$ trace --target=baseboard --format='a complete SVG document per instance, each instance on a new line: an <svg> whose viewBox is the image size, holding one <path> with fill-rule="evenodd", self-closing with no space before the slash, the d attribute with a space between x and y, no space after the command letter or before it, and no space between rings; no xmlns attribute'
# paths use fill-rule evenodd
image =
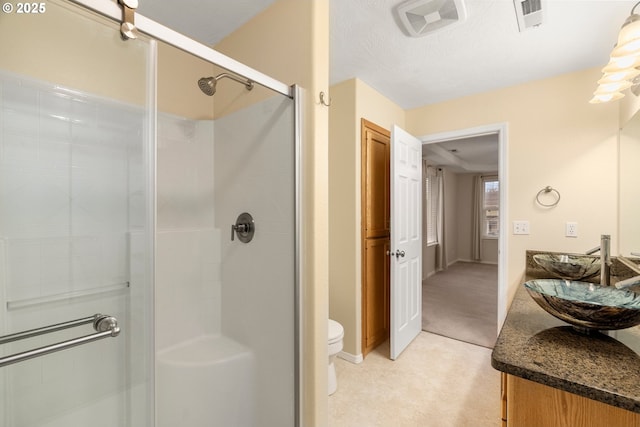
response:
<svg viewBox="0 0 640 427"><path fill-rule="evenodd" d="M423 278L423 280L425 280L430 277L436 274L437 272L438 271L434 271L427 273L426 277Z"/></svg>
<svg viewBox="0 0 640 427"><path fill-rule="evenodd" d="M345 360L354 364L359 364L363 362L363 358L362 354L356 355L343 351L342 351L336 355L340 358Z"/></svg>
<svg viewBox="0 0 640 427"><path fill-rule="evenodd" d="M498 265L498 262L489 261L477 260L457 259L459 260L457 260L447 266L450 266L456 262L461 262L476 263L494 265Z"/></svg>
<svg viewBox="0 0 640 427"><path fill-rule="evenodd" d="M490 265L498 265L498 263L497 262L477 260L465 259L460 259L460 258L448 263L447 264L447 268L451 267L454 264L458 262L475 263L485 264ZM441 269L443 270L438 270L429 272L422 280L424 281L425 280L439 272L444 271L446 271L446 269Z"/></svg>

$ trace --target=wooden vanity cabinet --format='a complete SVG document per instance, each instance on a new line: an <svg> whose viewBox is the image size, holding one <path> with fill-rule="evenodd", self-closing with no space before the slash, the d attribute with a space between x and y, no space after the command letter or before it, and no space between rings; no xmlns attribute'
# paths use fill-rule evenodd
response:
<svg viewBox="0 0 640 427"><path fill-rule="evenodd" d="M626 410L551 387L508 374L502 373L502 427L640 427L640 414Z"/></svg>

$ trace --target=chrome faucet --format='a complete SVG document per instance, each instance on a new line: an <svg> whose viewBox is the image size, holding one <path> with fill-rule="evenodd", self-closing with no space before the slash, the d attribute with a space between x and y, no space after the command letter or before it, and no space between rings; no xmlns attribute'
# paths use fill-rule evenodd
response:
<svg viewBox="0 0 640 427"><path fill-rule="evenodd" d="M596 252L600 251L600 259L601 269L600 282L601 286L610 286L610 268L611 264L610 249L610 235L601 235L601 241L600 245L587 251L586 250L586 255L591 255Z"/></svg>
<svg viewBox="0 0 640 427"><path fill-rule="evenodd" d="M622 289L633 287L639 285L640 285L640 266L623 256L619 255L617 258L620 262L637 274L636 276L620 281L615 284L615 288ZM632 251L632 255L636 255L633 253Z"/></svg>

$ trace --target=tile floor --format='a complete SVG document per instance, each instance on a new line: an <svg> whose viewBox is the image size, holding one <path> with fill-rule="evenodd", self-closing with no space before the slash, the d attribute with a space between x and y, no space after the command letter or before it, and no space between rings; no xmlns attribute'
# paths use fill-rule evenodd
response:
<svg viewBox="0 0 640 427"><path fill-rule="evenodd" d="M491 350L422 331L395 362L388 359L389 349L388 342L382 345L368 355L362 364L354 364L338 358L336 362L338 389L329 399L329 427L500 427L500 374L490 366Z"/></svg>

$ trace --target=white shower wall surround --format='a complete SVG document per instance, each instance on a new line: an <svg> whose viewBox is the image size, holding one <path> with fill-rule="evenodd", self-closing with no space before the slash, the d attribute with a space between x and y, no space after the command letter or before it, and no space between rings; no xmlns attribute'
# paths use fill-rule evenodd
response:
<svg viewBox="0 0 640 427"><path fill-rule="evenodd" d="M141 321L127 311L129 297L147 287L143 238L145 211L145 189L143 160L145 117L143 109L3 72L0 77L0 193L0 287L0 330L20 331L99 313L110 313L125 325ZM116 371L117 365L109 364L98 370L93 363L78 362L74 357L74 349L2 368L0 375L0 401L0 425L17 427L38 425L52 427L80 425L94 413L103 413L102 425L123 425L122 414L104 409L119 405L119 391L127 373ZM132 351L144 354L145 332L124 328L118 340L101 341L84 348L83 360L122 359L132 345ZM82 388L87 377L95 378L98 386L82 394L82 401L61 401L56 398ZM3 345L4 355L33 348L33 339ZM43 423L42 417L49 413L54 400L58 406L58 416ZM65 339L77 336L77 330L60 333L56 338ZM39 342L47 342L44 336Z"/></svg>
<svg viewBox="0 0 640 427"><path fill-rule="evenodd" d="M256 425L293 426L295 408L294 311L295 237L293 113L293 100L277 96L212 122L191 121L163 114L159 116L158 149L158 213L156 299L158 366L159 427L169 426L181 413L193 413L193 424L186 423L184 427L199 427L198 419L210 419L217 425L248 427ZM246 244L230 238L231 226L241 212L250 212L255 220L256 233L252 241ZM207 396L223 396L225 392L245 396L231 405L214 405ZM186 389L186 377L195 379L191 386L204 401L185 391L169 395L162 391ZM210 355L207 361L196 355Z"/></svg>
<svg viewBox="0 0 640 427"><path fill-rule="evenodd" d="M156 277L156 349L160 351L202 335L219 334L221 330L220 297L220 232L214 225L213 193L214 189L213 160L213 121L195 121L162 113L158 115L157 190Z"/></svg>
<svg viewBox="0 0 640 427"><path fill-rule="evenodd" d="M216 224L222 231L222 334L252 349L256 359L256 419L260 426L293 426L295 405L295 330L295 252L295 195L294 111L292 99L276 96L236 113L217 119L215 123L215 188ZM238 214L249 212L255 220L255 236L249 244L231 241L227 233Z"/></svg>

